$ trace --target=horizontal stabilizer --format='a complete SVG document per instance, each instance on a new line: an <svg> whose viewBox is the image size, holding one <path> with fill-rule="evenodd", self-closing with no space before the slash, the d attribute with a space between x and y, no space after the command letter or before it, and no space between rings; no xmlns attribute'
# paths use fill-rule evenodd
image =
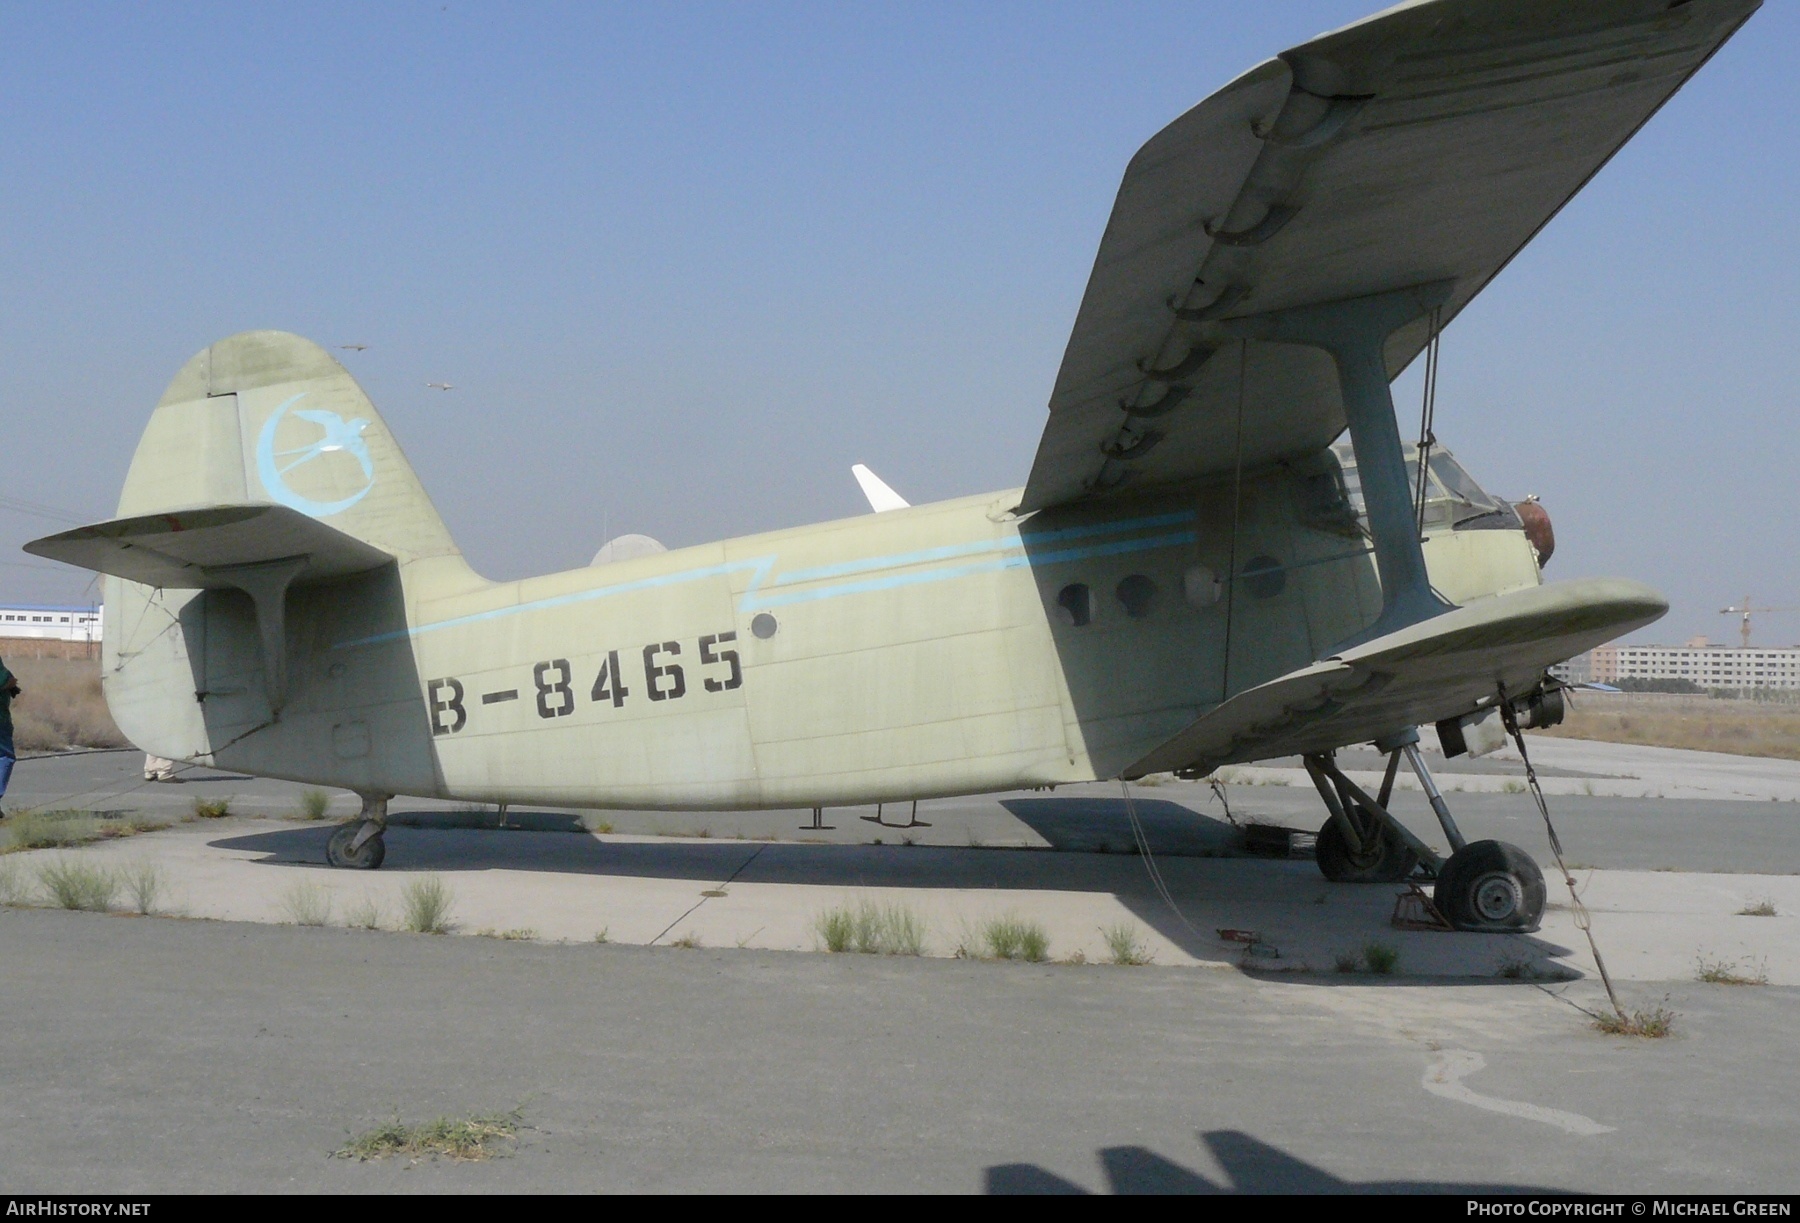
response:
<svg viewBox="0 0 1800 1223"><path fill-rule="evenodd" d="M393 555L284 505L218 505L111 520L40 538L24 546L27 553L159 588L190 589L242 587L242 567L293 561L291 584L326 580L375 569L394 560Z"/></svg>
<svg viewBox="0 0 1800 1223"><path fill-rule="evenodd" d="M1209 770L1224 764L1319 751L1375 740L1401 729L1468 713L1502 686L1519 695L1537 685L1547 667L1659 619L1668 603L1649 587L1625 579L1587 579L1543 585L1478 601L1351 648L1338 655L1234 695L1123 772L1127 779L1187 767Z"/></svg>

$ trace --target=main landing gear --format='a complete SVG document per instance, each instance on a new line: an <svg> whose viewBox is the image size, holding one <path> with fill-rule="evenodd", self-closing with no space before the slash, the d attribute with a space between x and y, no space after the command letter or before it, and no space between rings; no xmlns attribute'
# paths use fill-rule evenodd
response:
<svg viewBox="0 0 1800 1223"><path fill-rule="evenodd" d="M1417 729L1410 728L1376 744L1389 758L1379 794L1373 797L1337 768L1333 753L1315 753L1302 759L1331 816L1318 835L1316 855L1321 872L1332 882L1401 882L1421 869L1436 877L1432 903L1454 928L1466 931L1524 933L1538 930L1547 895L1542 874L1534 860L1520 848L1497 841L1465 842L1418 751ZM1453 851L1447 862L1396 820L1387 809L1402 757L1417 776Z"/></svg>
<svg viewBox="0 0 1800 1223"><path fill-rule="evenodd" d="M385 857L384 833L387 814L388 795L363 795L363 804L358 818L339 827L327 842L327 857L329 864L337 868L372 870L381 867Z"/></svg>

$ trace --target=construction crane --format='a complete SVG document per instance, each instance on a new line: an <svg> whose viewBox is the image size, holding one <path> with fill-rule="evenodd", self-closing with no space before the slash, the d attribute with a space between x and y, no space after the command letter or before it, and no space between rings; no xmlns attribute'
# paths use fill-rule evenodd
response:
<svg viewBox="0 0 1800 1223"><path fill-rule="evenodd" d="M1759 614L1795 611L1800 608L1753 606L1749 596L1745 596L1740 606L1730 606L1720 609L1720 614L1732 614L1741 616L1740 623L1741 648L1749 648L1751 641L1751 617L1753 613Z"/></svg>

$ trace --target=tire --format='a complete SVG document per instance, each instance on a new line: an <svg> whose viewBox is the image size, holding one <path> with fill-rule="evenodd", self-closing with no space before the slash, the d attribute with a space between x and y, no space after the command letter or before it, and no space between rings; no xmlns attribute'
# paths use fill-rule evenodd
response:
<svg viewBox="0 0 1800 1223"><path fill-rule="evenodd" d="M1451 857L1441 871L1432 897L1437 908L1456 929L1470 932L1527 933L1539 930L1547 891L1540 867L1524 850L1509 844L1490 840L1471 843Z"/></svg>
<svg viewBox="0 0 1800 1223"><path fill-rule="evenodd" d="M1381 826L1377 843L1371 850L1352 851L1337 821L1329 818L1318 834L1315 855L1321 873L1331 882L1372 883L1388 883L1400 881L1411 875L1418 865L1415 852L1385 825Z"/></svg>
<svg viewBox="0 0 1800 1223"><path fill-rule="evenodd" d="M371 870L381 867L385 857L384 837L379 831L363 843L359 849L352 851L350 845L367 821L356 820L336 828L328 841L326 853L329 864L337 868Z"/></svg>

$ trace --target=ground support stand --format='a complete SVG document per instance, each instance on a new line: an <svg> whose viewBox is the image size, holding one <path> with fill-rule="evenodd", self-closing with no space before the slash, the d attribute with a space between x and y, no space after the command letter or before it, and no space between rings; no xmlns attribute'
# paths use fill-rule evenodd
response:
<svg viewBox="0 0 1800 1223"><path fill-rule="evenodd" d="M858 818L885 828L905 829L931 826L930 822L918 821L917 816L917 800L912 800L909 821L903 824L891 824L886 822L884 818L884 804L878 803L877 813L873 816L862 816Z"/></svg>

